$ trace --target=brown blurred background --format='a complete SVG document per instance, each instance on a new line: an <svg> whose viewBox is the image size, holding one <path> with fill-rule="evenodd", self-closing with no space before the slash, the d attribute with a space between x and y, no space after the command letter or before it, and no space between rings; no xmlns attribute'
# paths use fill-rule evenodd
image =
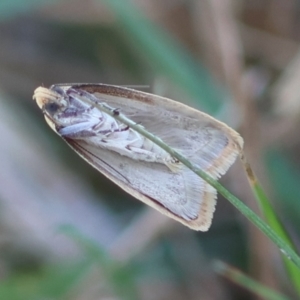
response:
<svg viewBox="0 0 300 300"><path fill-rule="evenodd" d="M245 152L281 219L299 248L300 216L300 155L299 117L300 113L300 2L296 0L268 0L260 1L212 0L208 1L186 0L86 1L74 0L2 0L0 4L0 264L0 299L208 299L261 299L252 293L216 273L213 266L216 258L234 266L266 286L296 299L296 294L283 267L278 249L223 198L219 197L213 224L208 233L194 232L146 207L122 191L78 157L65 143L48 128L39 109L32 99L33 90L40 85L47 87L55 83L103 83L134 86L141 85L144 91L156 93L187 104L209 113L233 127L245 138ZM240 163L236 163L222 180L223 184L255 211L259 212Z"/></svg>

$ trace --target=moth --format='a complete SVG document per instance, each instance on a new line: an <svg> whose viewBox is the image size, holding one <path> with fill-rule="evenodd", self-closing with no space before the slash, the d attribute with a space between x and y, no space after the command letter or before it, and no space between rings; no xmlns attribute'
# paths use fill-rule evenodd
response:
<svg viewBox="0 0 300 300"><path fill-rule="evenodd" d="M39 87L34 91L33 98L42 111L49 126L74 150L91 165L131 195L168 216L195 230L207 231L210 227L216 203L216 190L202 179L160 147L130 127L122 123L115 118L95 107L95 103L101 103L119 114L121 113L153 134L190 160L194 164L216 179L225 174L236 159L243 145L243 140L238 133L223 123L204 113L178 102L159 96L123 87L104 84L57 84L49 88Z"/></svg>

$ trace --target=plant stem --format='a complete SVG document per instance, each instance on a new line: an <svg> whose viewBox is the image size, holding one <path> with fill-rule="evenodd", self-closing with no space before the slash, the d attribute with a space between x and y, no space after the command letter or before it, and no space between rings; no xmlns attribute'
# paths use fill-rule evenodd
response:
<svg viewBox="0 0 300 300"><path fill-rule="evenodd" d="M194 165L182 155L169 146L160 139L135 122L128 118L117 110L99 102L97 98L90 94L88 98L83 101L89 102L92 101L95 107L113 117L131 128L147 138L159 146L171 155L177 159L183 164L207 182L234 205L237 209L255 225L274 243L287 258L294 262L294 263L300 269L300 258L294 250L268 225L256 214L240 200L226 189L216 180L199 168Z"/></svg>

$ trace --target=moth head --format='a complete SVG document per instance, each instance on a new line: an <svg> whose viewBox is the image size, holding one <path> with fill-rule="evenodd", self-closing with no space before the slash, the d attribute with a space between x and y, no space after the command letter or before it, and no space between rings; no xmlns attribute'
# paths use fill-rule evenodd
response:
<svg viewBox="0 0 300 300"><path fill-rule="evenodd" d="M64 92L61 88L60 90L50 88L50 89L42 87L38 87L34 92L33 98L36 102L39 107L46 115L53 116L58 113L60 113L67 109L69 105L67 97L66 98Z"/></svg>
<svg viewBox="0 0 300 300"><path fill-rule="evenodd" d="M69 106L69 102L64 90L58 87L51 87L50 89L42 87L38 87L34 92L33 98L36 102L39 107L43 112L46 120L49 126L56 131L55 129L59 119L59 115L65 112Z"/></svg>

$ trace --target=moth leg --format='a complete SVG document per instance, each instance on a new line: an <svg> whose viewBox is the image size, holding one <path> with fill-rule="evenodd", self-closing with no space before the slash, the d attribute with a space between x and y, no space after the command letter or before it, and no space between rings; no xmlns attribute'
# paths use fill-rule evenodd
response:
<svg viewBox="0 0 300 300"><path fill-rule="evenodd" d="M165 156L163 157L160 155L147 150L135 147L129 146L126 148L130 149L133 158L139 160L141 160L149 162L155 162L164 164L172 173L179 173L182 169L183 165L172 157L170 156Z"/></svg>
<svg viewBox="0 0 300 300"><path fill-rule="evenodd" d="M63 127L57 130L58 133L63 137L71 138L75 139L78 138L91 137L96 135L95 131L92 128L94 124L94 122L83 122L81 123L75 124Z"/></svg>
<svg viewBox="0 0 300 300"><path fill-rule="evenodd" d="M138 147L130 146L130 145L126 147L126 148L131 151L133 155L137 157L138 159L143 160L149 161L152 162L158 161L158 159L157 154L154 153L144 149L142 149Z"/></svg>
<svg viewBox="0 0 300 300"><path fill-rule="evenodd" d="M132 136L130 141L127 146L129 148L141 148L143 146L145 139L144 137L141 137L141 135L135 131L131 130L130 133L134 136ZM148 149L143 149L146 150Z"/></svg>
<svg viewBox="0 0 300 300"><path fill-rule="evenodd" d="M183 165L182 163L176 161L172 158L170 159L164 161L164 162L167 167L174 173L178 173L182 171Z"/></svg>
<svg viewBox="0 0 300 300"><path fill-rule="evenodd" d="M98 132L104 131L108 131L109 134L113 129L115 125L116 124L112 124L112 122L107 122L107 121L103 119L99 121L94 125L93 124L93 129ZM110 124L108 126L106 123L106 122Z"/></svg>
<svg viewBox="0 0 300 300"><path fill-rule="evenodd" d="M134 153L129 149L128 149L126 144L120 140L119 144L118 142L117 144L115 140L114 143L108 142L107 140L103 139L102 142L103 143L102 146L106 149L119 153L121 155L134 159L138 160L138 158L134 156Z"/></svg>
<svg viewBox="0 0 300 300"><path fill-rule="evenodd" d="M156 154L147 150L146 150L136 147L129 146L127 141L123 139L114 139L113 142L109 141L110 140L103 139L102 142L104 142L103 146L107 149L118 153L121 155L123 155L135 160L139 160L151 162L158 162L162 163L162 160L158 158Z"/></svg>

